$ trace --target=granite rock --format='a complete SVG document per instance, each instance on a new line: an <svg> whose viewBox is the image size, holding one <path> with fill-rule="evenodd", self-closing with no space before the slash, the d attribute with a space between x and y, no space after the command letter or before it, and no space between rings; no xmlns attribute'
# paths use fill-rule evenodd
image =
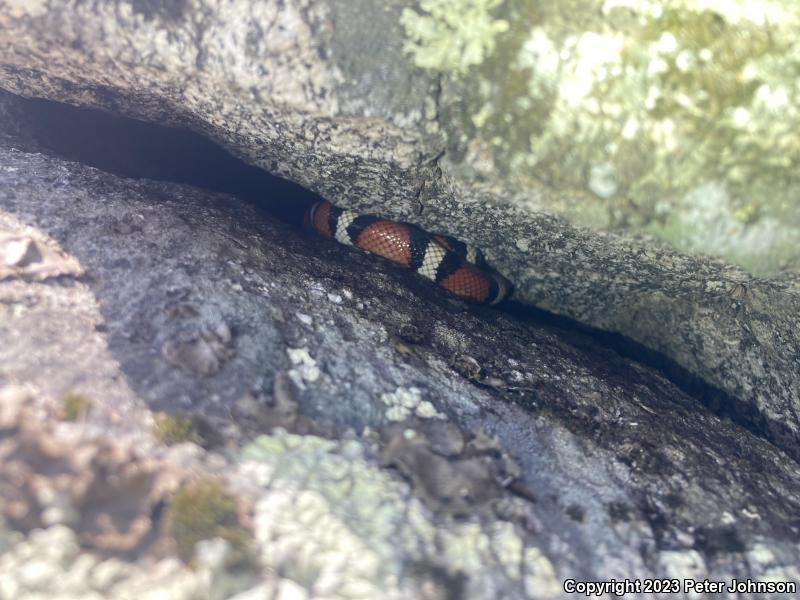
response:
<svg viewBox="0 0 800 600"><path fill-rule="evenodd" d="M340 205L403 219L476 243L515 284L519 300L600 328L621 333L663 354L727 394L725 410L797 456L800 439L800 294L797 276L787 271L780 279L764 279L709 258L680 254L651 239L581 228L559 206L588 206L585 194L504 176L503 162L488 151L489 170L476 169L481 152L471 158L457 148L488 136L495 121L469 112L478 100L496 111L508 106L485 76L515 69L528 73L508 51L530 35L553 46L565 27L579 40L583 29L609 28L600 41L651 29L667 39L677 27L681 43L692 44L690 33L704 22L723 23L722 52L740 29L747 43L760 41L753 20L784 10L789 26L796 11L783 5L742 13L734 2L716 18L689 0L662 19L648 1L626 7L605 6L601 24L582 21L565 24L559 9L546 3L532 13L530 2L467 1L461 18L450 20L446 2L387 2L211 0L185 0L163 3L122 0L73 3L9 1L0 8L0 87L21 95L43 97L156 122L181 125L204 134L248 162L296 182ZM607 163L587 162L591 186L607 197L618 187ZM508 136L527 131L527 122L512 118L514 130ZM766 49L758 68L765 72L773 49ZM566 79L584 63L567 63ZM495 134L501 150L514 140ZM529 20L536 31L517 31ZM538 46L526 46L536 60ZM558 150L558 139L547 151Z"/></svg>
<svg viewBox="0 0 800 600"><path fill-rule="evenodd" d="M82 444L90 457L112 438L168 463L163 469L219 476L252 512L241 522L253 537L253 550L269 573L282 573L282 579L245 573L233 586L257 594L287 586L309 597L381 592L387 598L417 597L426 588L438 598L559 598L562 580L662 577L797 579L800 466L779 449L730 420L716 416L661 375L617 354L586 336L494 310L469 308L406 271L332 242L304 235L234 198L176 184L119 178L82 165L5 147L0 150L0 207L4 235L26 234L59 252L49 255L81 267L41 280L9 272L0 283L2 385L24 386L40 429L60 444ZM166 449L152 437L151 409L199 414L223 433L226 449L211 452L189 442ZM209 579L198 579L165 558L155 567L148 552L132 562L112 562L119 573L115 593L135 594L143 569L156 569L147 585L206 590L233 567L220 566ZM227 352L215 371L188 369L163 354L164 343L186 331L203 332ZM48 581L14 578L5 583L18 593L45 593L61 572L74 573L77 557L47 566ZM52 409L67 392L92 398L92 408L76 423L58 423ZM25 565L28 542L7 531L8 564ZM75 535L59 524L29 536ZM113 226L128 214L140 225L130 230ZM9 451L21 438L10 434L2 438ZM92 511L90 495L86 504L60 510Z"/></svg>

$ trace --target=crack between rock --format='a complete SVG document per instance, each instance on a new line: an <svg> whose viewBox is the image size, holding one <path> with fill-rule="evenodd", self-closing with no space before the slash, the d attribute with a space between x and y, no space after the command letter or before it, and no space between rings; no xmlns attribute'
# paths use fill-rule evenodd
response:
<svg viewBox="0 0 800 600"><path fill-rule="evenodd" d="M600 347L610 350L622 357L649 370L657 372L673 385L697 402L709 413L730 421L779 450L789 459L800 464L800 455L795 455L791 449L792 432L789 428L774 421L767 427L768 419L752 404L730 394L690 371L667 356L617 332L599 329L570 318L517 302L507 303L505 311L518 317L556 328L567 336L577 333L587 337ZM770 431L785 430L785 434L778 439Z"/></svg>
<svg viewBox="0 0 800 600"><path fill-rule="evenodd" d="M81 142L73 132L67 135L70 146L62 147L40 140L36 151L45 150L55 156L72 160L125 177L141 177L191 185L236 196L243 201L257 204L274 218L289 224L299 224L305 208L319 199L317 195L294 184L270 175L265 171L248 165L224 152L215 144L215 162L210 170L207 165L200 166L204 172L230 172L220 180L206 181L183 176L188 164L178 165L178 175L166 173L130 172L125 169L141 167L142 156L121 156L116 158L125 168L115 169L94 159L79 148ZM793 456L785 441L792 439L787 429L787 435L775 436L769 430L781 430L781 425L772 422L766 427L767 419L746 402L730 395L687 370L665 356L617 333L596 329L582 323L527 305L509 303L504 310L514 316L556 327L564 333L576 332L590 338L597 344L651 370L655 370L710 412L724 418L729 418L736 424L780 449L794 460L800 463L800 456ZM89 118L98 119L96 127L81 127L81 136L108 128L103 118L130 122L126 127L150 128L154 137L187 136L189 146L197 146L201 141L210 148L212 143L198 134L106 115L100 112L60 105L59 111L92 113ZM420 157L419 168L425 175L416 193L417 214L425 211L426 190L436 185L442 174L440 162L447 152L445 147L430 158ZM264 189L271 186L285 186L295 195L275 193L287 199L286 206L264 206ZM127 137L111 130L115 148L123 146L120 141ZM50 117L39 120L43 129L51 129L53 121ZM181 151L172 153L177 161L191 162ZM58 103L28 100L31 105L52 106ZM441 76L437 79L439 92L435 96L438 108Z"/></svg>

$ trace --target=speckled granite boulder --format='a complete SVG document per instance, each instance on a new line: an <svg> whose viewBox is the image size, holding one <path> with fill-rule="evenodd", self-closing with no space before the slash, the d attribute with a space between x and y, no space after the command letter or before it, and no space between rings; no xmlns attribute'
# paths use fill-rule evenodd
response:
<svg viewBox="0 0 800 600"><path fill-rule="evenodd" d="M696 128L663 129L690 109L678 102L676 116L643 113L614 120L612 109L624 112L625 76L614 71L622 49L642 41L641 52L630 55L633 74L654 85L673 74L679 91L690 103L702 100L696 84L681 75L685 61L701 61L715 74L715 55L745 70L749 63L735 53L753 48L759 58L748 73L758 77L742 88L751 95L721 106L721 123L730 123L731 148L747 148L759 169L753 190L772 199L765 177L772 160L746 139L775 128L776 152L791 162L794 153L780 123L760 115L753 134L745 117L784 88L779 52L760 37L757 20L782 18L773 41L785 40L797 14L788 2L762 2L748 12L729 1L718 15L689 0L666 13L651 2L605 2L601 16L565 21L558 3L519 1L465 0L455 20L442 0L380 2L215 0L59 2L10 0L0 6L0 87L21 94L105 109L156 122L181 124L207 135L247 161L302 184L338 204L410 220L478 244L515 283L518 299L602 328L618 331L659 351L730 395L726 409L797 457L800 444L800 292L795 274L767 281L712 260L678 254L651 241L579 228L575 223L613 224L621 219L589 218L598 212L625 215L622 190L632 190L636 216L658 209L659 188L648 186L651 160L676 161L674 153L700 144ZM678 220L719 225L727 219L694 214L706 203L722 211L727 191L701 177L713 160L687 160L680 186L690 208ZM636 128L643 146L623 144L606 157L595 156L613 133L607 114L625 136ZM732 207L733 221L766 223L752 196ZM735 157L724 155L725 174L748 189ZM702 44L704 27L720 29L710 59ZM557 129L569 100L581 100L574 121ZM563 80L546 79L552 57L565 61ZM700 159L727 139L723 132L689 156ZM592 142L568 133L586 120L586 128L603 133ZM500 90L485 80L487 72L520 84ZM713 89L720 94L738 82L720 74ZM601 74L611 77L607 96L594 97ZM781 247L795 248L789 229L781 229ZM540 154L544 161L531 177L521 175ZM599 108L594 120L582 110L592 100ZM790 225L793 220L768 211L770 221ZM569 5L570 16L587 9L580 1ZM580 74L587 87L566 85ZM543 120L523 118L517 112L540 114ZM636 166L636 172L622 173L620 164ZM756 94L760 81L772 95ZM648 72L651 57L661 68ZM543 186L536 174L550 174ZM565 140L575 145L560 152Z"/></svg>
<svg viewBox="0 0 800 600"><path fill-rule="evenodd" d="M414 275L335 243L299 234L234 198L181 185L120 178L74 163L16 149L26 144L6 135L0 149L0 388L0 570L0 597L53 596L139 598L150 592L192 598L562 598L562 581L661 577L798 581L800 466L775 446L728 420L713 415L663 377L598 345L590 338L489 309L468 309ZM210 426L219 433L215 442L205 432Z"/></svg>

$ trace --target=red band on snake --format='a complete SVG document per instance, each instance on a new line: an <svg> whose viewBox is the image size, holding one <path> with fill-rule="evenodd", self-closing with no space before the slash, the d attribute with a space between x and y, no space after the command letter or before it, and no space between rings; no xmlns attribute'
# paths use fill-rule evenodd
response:
<svg viewBox="0 0 800 600"><path fill-rule="evenodd" d="M462 299L474 303L496 305L511 294L512 286L504 277L488 267L480 251L453 238L438 234L431 234L411 224L393 221L372 215L363 215L336 207L325 200L311 207L305 216L304 224L324 236L380 256L400 265L411 269Z"/></svg>

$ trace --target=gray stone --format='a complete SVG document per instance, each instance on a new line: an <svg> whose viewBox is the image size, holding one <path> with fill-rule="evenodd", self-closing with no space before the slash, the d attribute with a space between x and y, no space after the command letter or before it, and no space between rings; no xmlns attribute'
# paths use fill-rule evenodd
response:
<svg viewBox="0 0 800 600"><path fill-rule="evenodd" d="M650 240L582 229L559 217L559 206L571 206L578 198L540 185L504 182L492 168L476 177L451 146L474 133L453 118L451 100L481 87L481 76L460 78L495 48L492 39L470 39L471 33L453 25L456 46L472 57L464 64L440 64L420 54L438 39L415 39L412 56L403 51L415 22L445 18L440 9L414 17L404 10L417 6L403 0L384 2L243 0L221 4L213 0L190 0L166 3L114 0L66 5L45 0L15 1L0 7L0 86L13 92L112 111L154 122L184 125L213 139L246 161L301 184L340 205L416 222L432 231L448 233L482 247L495 265L515 282L517 299L604 329L619 332L662 353L730 396L722 407L797 457L800 437L800 282L788 271L782 280L761 279L711 259L681 255ZM507 28L483 13L498 2L474 2L464 22L491 37ZM503 47L487 68L502 69ZM544 11L561 27L558 6ZM418 69L414 63L438 67L440 71ZM615 11L608 22L620 26Z"/></svg>
<svg viewBox="0 0 800 600"><path fill-rule="evenodd" d="M42 259L0 264L0 383L22 383L53 399L75 390L96 399L87 426L113 431L146 430L147 409L190 410L224 426L233 447L277 425L301 434L282 443L312 467L289 478L298 486L316 477L330 477L342 506L358 505L358 488L341 484L338 471L315 473L318 461L344 457L347 464L370 463L382 481L390 464L429 512L437 536L486 559L478 566L420 542L420 555L399 544L384 556L393 567L424 559L426 578L462 582L467 598L561 597L560 580L663 577L798 579L800 487L800 281L759 279L718 261L679 254L652 241L583 229L551 213L562 197L543 187L518 188L491 175L477 181L446 151L441 94L458 89L448 77L416 70L403 52L401 13L411 3L188 0L168 3L113 0L71 4L13 0L0 6L0 88L189 128L205 134L250 163L291 179L343 206L402 218L477 244L517 286L517 299L641 341L725 392L722 419L657 373L598 344L593 337L541 324L522 309L511 312L467 308L413 275L354 250L299 233L234 198L175 184L127 180L35 152L46 149L30 136L14 98L0 96L0 236L31 240ZM346 440L336 449L314 452L315 436L354 437L368 458L353 459ZM411 517L390 503L388 520L404 532L414 529ZM474 519L475 536L446 536L465 513ZM510 546L493 546L497 527L511 527ZM365 541L374 536L355 521L348 523Z"/></svg>
<svg viewBox="0 0 800 600"><path fill-rule="evenodd" d="M338 436L350 430L384 463L397 467L444 537L446 551L418 540L415 553L391 537L391 565L424 560L424 573L443 584L456 574L467 598L561 597L559 580L695 576L724 580L746 572L754 578L792 579L800 556L798 521L800 466L777 448L727 419L716 417L661 376L598 345L591 339L489 309L467 309L419 277L349 248L288 229L236 199L174 184L121 179L84 166L4 147L0 149L0 206L5 234L28 228L82 268L69 276L27 281L16 275L0 281L2 379L23 382L52 397L76 389L96 399L90 416L117 432L141 426L146 407L186 410L235 425L232 444L243 444L247 430L260 434L257 413L270 403L278 410L273 422L293 427L301 414L307 428ZM293 470L308 461L295 486L332 477L325 490L346 507L360 506L360 487L336 469L357 464L347 443L304 458L304 435L285 441L287 457L274 463ZM177 367L162 356L161 347L184 331L198 331L233 350L214 372ZM407 404L428 401L440 417L392 422L386 400ZM379 516L409 532L420 524L388 502ZM381 521L356 520L352 526L374 544ZM135 214L141 229L121 232L107 223ZM492 548L478 568L456 557L472 556L484 543ZM472 537L448 533L466 513ZM264 499L263 521L277 499Z"/></svg>

